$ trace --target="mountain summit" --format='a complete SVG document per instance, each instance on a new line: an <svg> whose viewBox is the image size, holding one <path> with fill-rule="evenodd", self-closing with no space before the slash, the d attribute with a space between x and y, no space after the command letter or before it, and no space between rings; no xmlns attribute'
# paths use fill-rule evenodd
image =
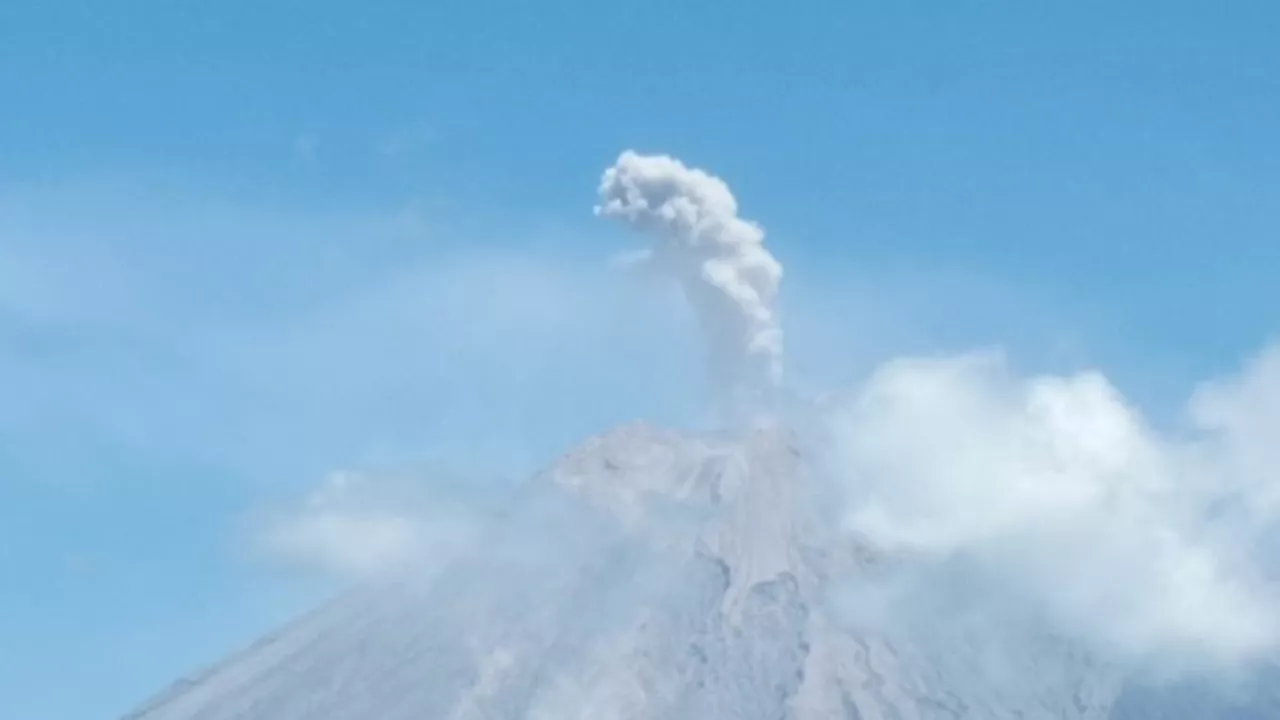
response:
<svg viewBox="0 0 1280 720"><path fill-rule="evenodd" d="M869 612L906 559L892 559L834 528L803 447L784 426L767 426L741 436L692 435L635 423L591 439L538 476L477 546L447 568L424 577L407 576L358 588L199 675L181 681L126 720L354 720L463 719L770 720L961 718L1108 718L1122 687L1114 674L1042 627L1031 614L1003 613L992 619L950 599L984 593L961 575L939 581L937 597L916 598L905 612ZM1145 717L1141 699L1129 702L1125 717Z"/></svg>

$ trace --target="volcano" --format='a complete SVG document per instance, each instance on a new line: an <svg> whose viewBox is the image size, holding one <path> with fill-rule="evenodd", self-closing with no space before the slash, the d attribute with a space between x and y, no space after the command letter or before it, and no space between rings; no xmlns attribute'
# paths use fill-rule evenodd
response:
<svg viewBox="0 0 1280 720"><path fill-rule="evenodd" d="M865 610L910 558L891 558L864 540L833 530L830 499L819 492L813 455L786 427L770 426L735 435L699 435L634 423L589 440L533 479L493 522L485 541L440 570L418 575L408 572L356 588L203 673L181 680L126 720L399 720L452 719L771 720L959 718L1153 718L1280 717L1277 713L1247 715L1240 704L1218 707L1127 689L1117 673L1045 627L1033 614L999 609L984 615L968 600L999 592L961 574L941 575L934 592L918 593L907 612L879 613Z"/></svg>

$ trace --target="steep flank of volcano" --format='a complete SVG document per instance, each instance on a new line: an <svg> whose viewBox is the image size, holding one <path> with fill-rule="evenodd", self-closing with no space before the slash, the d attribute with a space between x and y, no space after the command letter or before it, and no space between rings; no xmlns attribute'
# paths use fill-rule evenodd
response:
<svg viewBox="0 0 1280 720"><path fill-rule="evenodd" d="M1106 718L1118 687L1112 676L1026 618L977 625L942 603L920 602L911 622L880 626L849 620L840 610L841 598L871 595L900 562L831 529L804 450L785 427L763 427L741 436L703 436L635 423L591 439L546 470L486 536L489 540L440 573L359 588L204 673L183 681L131 716L130 720L343 720L573 718L696 720L875 718Z"/></svg>

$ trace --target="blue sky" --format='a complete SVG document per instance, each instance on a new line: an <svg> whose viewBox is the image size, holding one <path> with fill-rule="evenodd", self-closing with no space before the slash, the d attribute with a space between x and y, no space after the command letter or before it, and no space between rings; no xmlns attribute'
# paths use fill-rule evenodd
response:
<svg viewBox="0 0 1280 720"><path fill-rule="evenodd" d="M180 673L216 658L315 601L324 587L263 562L246 538L246 516L306 491L335 468L448 468L477 476L525 474L587 434L639 416L682 425L699 422L704 390L693 322L669 293L619 276L608 263L636 241L591 217L598 174L624 149L669 153L724 176L787 270L782 290L790 382L805 391L845 385L892 355L1003 344L1025 368L1099 367L1158 420L1166 423L1196 380L1231 371L1274 335L1280 226L1280 10L1273 3L933 2L868 3L542 2L327 3L45 2L0 6L0 504L0 692L6 716L45 720L116 716Z"/></svg>

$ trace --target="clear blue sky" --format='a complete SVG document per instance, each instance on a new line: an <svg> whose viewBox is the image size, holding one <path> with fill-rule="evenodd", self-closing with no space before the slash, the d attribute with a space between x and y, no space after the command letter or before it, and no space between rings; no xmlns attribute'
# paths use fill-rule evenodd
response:
<svg viewBox="0 0 1280 720"><path fill-rule="evenodd" d="M599 174L624 148L669 153L724 176L787 269L782 289L792 382L811 390L854 382L873 362L897 354L1004 344L1026 368L1098 366L1159 421L1198 379L1230 370L1273 336L1280 299L1280 7L1272 2L724 2L660 0L601 2L79 2L12 0L0 6L0 716L31 720L114 717L180 673L220 656L314 601L320 589L257 558L244 526L258 507L303 493L334 468L449 467L472 473L525 473L586 434L634 417L692 423L699 414L698 349L686 315L613 275L608 260L630 241L590 216Z"/></svg>

